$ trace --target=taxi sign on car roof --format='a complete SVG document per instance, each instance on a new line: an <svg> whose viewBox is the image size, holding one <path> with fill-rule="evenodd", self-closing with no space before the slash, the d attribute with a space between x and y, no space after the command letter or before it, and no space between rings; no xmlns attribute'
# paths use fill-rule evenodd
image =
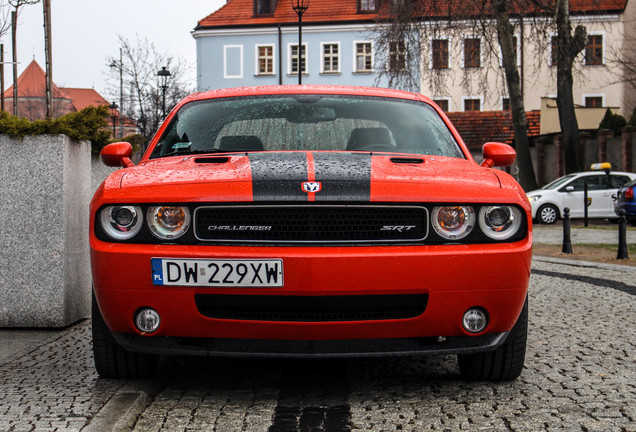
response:
<svg viewBox="0 0 636 432"><path fill-rule="evenodd" d="M595 163L591 165L591 170L611 170L611 164L608 162L604 162L602 163Z"/></svg>

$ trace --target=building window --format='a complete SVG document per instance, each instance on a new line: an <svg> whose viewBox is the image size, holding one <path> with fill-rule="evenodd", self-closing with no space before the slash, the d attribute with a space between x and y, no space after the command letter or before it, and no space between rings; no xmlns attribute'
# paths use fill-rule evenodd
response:
<svg viewBox="0 0 636 432"><path fill-rule="evenodd" d="M372 42L356 42L355 45L355 72L372 72L373 67L372 58Z"/></svg>
<svg viewBox="0 0 636 432"><path fill-rule="evenodd" d="M447 99L434 99L433 102L437 104L444 112L449 112L449 100Z"/></svg>
<svg viewBox="0 0 636 432"><path fill-rule="evenodd" d="M588 35L586 48L585 49L585 65L603 65L603 35Z"/></svg>
<svg viewBox="0 0 636 432"><path fill-rule="evenodd" d="M478 38L471 38L467 39L464 39L464 68L477 68L481 66L481 40Z"/></svg>
<svg viewBox="0 0 636 432"><path fill-rule="evenodd" d="M510 99L506 97L503 97L501 100L502 111L510 111L511 106L510 105Z"/></svg>
<svg viewBox="0 0 636 432"><path fill-rule="evenodd" d="M265 16L274 14L276 4L276 0L254 0L254 15L265 15Z"/></svg>
<svg viewBox="0 0 636 432"><path fill-rule="evenodd" d="M584 99L584 106L587 108L602 108L603 106L603 97L601 96L585 96Z"/></svg>
<svg viewBox="0 0 636 432"><path fill-rule="evenodd" d="M301 73L306 74L307 72L307 66L306 64L307 60L306 56L307 48L305 44L302 45L300 59L299 54L298 45L296 44L294 45L290 45L290 74L298 74L300 69Z"/></svg>
<svg viewBox="0 0 636 432"><path fill-rule="evenodd" d="M270 75L274 74L274 48L271 44L266 46L257 46L257 56L258 54L257 64L258 66L257 75Z"/></svg>
<svg viewBox="0 0 636 432"><path fill-rule="evenodd" d="M551 41L551 63L550 61L551 66L556 66L558 63L558 56L559 48L558 39L556 36L552 36Z"/></svg>
<svg viewBox="0 0 636 432"><path fill-rule="evenodd" d="M481 111L481 100L477 98L468 98L464 99L464 111Z"/></svg>
<svg viewBox="0 0 636 432"><path fill-rule="evenodd" d="M223 75L224 79L239 79L243 78L243 45L224 45L223 68Z"/></svg>
<svg viewBox="0 0 636 432"><path fill-rule="evenodd" d="M339 43L322 43L322 73L336 73L340 71L339 60Z"/></svg>
<svg viewBox="0 0 636 432"><path fill-rule="evenodd" d="M432 42L432 69L445 69L449 68L449 39L434 39Z"/></svg>
<svg viewBox="0 0 636 432"><path fill-rule="evenodd" d="M512 39L513 45L513 51L516 65L520 67L520 54L518 42L519 38L515 35ZM504 67L503 66L503 53L500 48L500 66Z"/></svg>
<svg viewBox="0 0 636 432"><path fill-rule="evenodd" d="M398 72L406 70L406 49L404 41L394 41L389 43L389 72Z"/></svg>
<svg viewBox="0 0 636 432"><path fill-rule="evenodd" d="M376 12L377 8L377 5L378 1L376 0L358 0L358 11L362 13L365 13Z"/></svg>

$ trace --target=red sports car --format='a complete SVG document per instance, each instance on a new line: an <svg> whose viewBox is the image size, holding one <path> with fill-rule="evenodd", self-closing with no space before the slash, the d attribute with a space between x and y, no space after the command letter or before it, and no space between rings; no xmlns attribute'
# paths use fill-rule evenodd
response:
<svg viewBox="0 0 636 432"><path fill-rule="evenodd" d="M108 145L101 154L104 164L124 167L104 180L91 202L90 244L94 289L92 324L96 371L104 377L143 377L153 374L159 355L316 357L457 354L461 376L470 380L510 380L522 372L525 354L528 316L527 292L531 263L532 232L530 206L523 190L511 176L492 167L513 164L515 150L502 143L485 143L482 164L477 164L446 116L431 100L419 94L375 88L306 86L281 86L219 90L190 95L173 109L136 166L131 161L131 144L121 142Z"/></svg>

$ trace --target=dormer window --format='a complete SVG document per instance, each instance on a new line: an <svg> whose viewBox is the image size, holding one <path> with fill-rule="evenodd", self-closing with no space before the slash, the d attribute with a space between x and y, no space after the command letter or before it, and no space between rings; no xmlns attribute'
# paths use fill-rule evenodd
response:
<svg viewBox="0 0 636 432"><path fill-rule="evenodd" d="M259 16L264 16L262 15L268 16L273 15L275 10L277 0L254 0L254 15Z"/></svg>
<svg viewBox="0 0 636 432"><path fill-rule="evenodd" d="M358 11L361 13L369 13L376 12L377 10L377 5L379 1L380 0L358 0Z"/></svg>

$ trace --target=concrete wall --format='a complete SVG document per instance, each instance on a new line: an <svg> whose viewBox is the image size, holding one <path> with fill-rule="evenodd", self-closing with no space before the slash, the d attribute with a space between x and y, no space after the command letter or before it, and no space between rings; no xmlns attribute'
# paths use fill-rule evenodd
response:
<svg viewBox="0 0 636 432"><path fill-rule="evenodd" d="M39 136L16 140L0 134L0 159L2 166L0 173L0 307L0 327L63 327L90 315L90 298L91 280L88 238L88 207L91 191L90 146L88 142L77 143L64 136Z"/></svg>

